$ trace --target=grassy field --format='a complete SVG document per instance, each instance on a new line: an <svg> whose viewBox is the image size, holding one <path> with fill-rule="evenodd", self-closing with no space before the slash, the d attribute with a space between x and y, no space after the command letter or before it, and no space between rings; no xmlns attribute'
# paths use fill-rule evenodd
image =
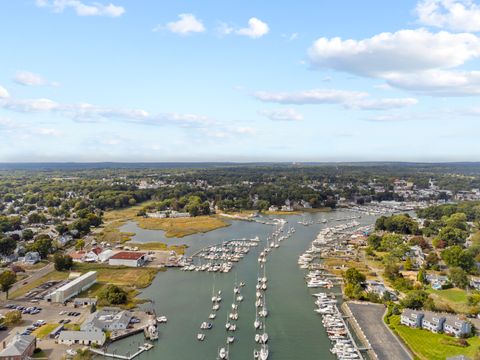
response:
<svg viewBox="0 0 480 360"><path fill-rule="evenodd" d="M48 281L53 280L63 280L67 279L69 274L68 272L63 272L53 271L48 274L24 286L18 290L9 293L9 298L13 299L22 296L29 291Z"/></svg>
<svg viewBox="0 0 480 360"><path fill-rule="evenodd" d="M428 289L427 292L430 293L437 307L445 309L445 310L450 309L460 313L468 313L471 307L467 305L467 295L466 291L461 289L455 288L439 290Z"/></svg>
<svg viewBox="0 0 480 360"><path fill-rule="evenodd" d="M138 211L153 202L149 201L129 208L111 211L106 212L104 216L104 227L102 231L98 233L97 238L100 241L105 241L111 243L130 241L134 233L121 232L117 229L129 221L135 221L140 228L151 230L164 230L166 237L182 237L197 233L203 233L230 225L216 216L202 216L187 218L146 218L137 216Z"/></svg>
<svg viewBox="0 0 480 360"><path fill-rule="evenodd" d="M442 334L437 334L421 329L416 329L401 325L399 315L390 316L390 328L398 334L419 359L424 360L444 360L449 357L459 355L465 355L472 358L480 346L480 338L475 336L466 340L469 346L463 347L458 344L458 339Z"/></svg>
<svg viewBox="0 0 480 360"><path fill-rule="evenodd" d="M158 271L157 269L145 267L134 268L121 266L113 266L98 264L79 263L74 265L74 271L85 273L89 271L97 271L97 281L101 283L112 283L116 285L130 286L134 286L138 288L144 288L150 285Z"/></svg>
<svg viewBox="0 0 480 360"><path fill-rule="evenodd" d="M59 324L52 323L54 324L46 324L38 328L32 332L32 336L33 335L40 339L44 338L50 334L55 328L59 326Z"/></svg>
<svg viewBox="0 0 480 360"><path fill-rule="evenodd" d="M131 242L127 245L133 248L133 247L137 247L141 250L151 250L170 251L174 251L178 254L184 254L187 246L185 245L168 245L164 243L160 242L137 243Z"/></svg>

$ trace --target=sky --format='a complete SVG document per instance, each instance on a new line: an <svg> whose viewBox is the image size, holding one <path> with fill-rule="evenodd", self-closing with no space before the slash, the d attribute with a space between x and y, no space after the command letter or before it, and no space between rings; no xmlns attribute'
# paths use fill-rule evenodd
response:
<svg viewBox="0 0 480 360"><path fill-rule="evenodd" d="M275 0L179 0L175 1L139 0L2 0L0 7L0 162L29 162L66 161L88 162L109 161L141 162L188 161L480 161L480 0L409 0L395 1L373 0Z"/></svg>

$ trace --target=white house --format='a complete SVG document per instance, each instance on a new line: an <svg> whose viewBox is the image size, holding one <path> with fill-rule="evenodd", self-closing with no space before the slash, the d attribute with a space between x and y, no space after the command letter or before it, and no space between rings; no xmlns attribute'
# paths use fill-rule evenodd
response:
<svg viewBox="0 0 480 360"><path fill-rule="evenodd" d="M139 267L144 265L146 261L146 253L144 252L126 251L122 251L115 254L109 258L109 265L116 266L120 265L132 267Z"/></svg>

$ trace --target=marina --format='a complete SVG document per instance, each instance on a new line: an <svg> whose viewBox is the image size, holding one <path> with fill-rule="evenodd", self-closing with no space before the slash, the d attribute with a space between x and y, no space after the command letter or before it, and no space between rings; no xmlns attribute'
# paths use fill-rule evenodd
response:
<svg viewBox="0 0 480 360"><path fill-rule="evenodd" d="M251 221L232 221L231 226L204 234L194 235L180 239L172 239L173 243L182 241L189 246L187 256L194 257L209 248L231 241L250 241L259 236L258 246L249 246L249 250L229 273L174 269L158 275L151 286L139 296L154 300L153 304L144 304L145 308L154 306L156 311L169 317L167 326L160 328L158 341L153 351L141 353L139 359L191 359L195 358L216 359L221 357L238 360L256 358L289 360L293 358L312 359L336 359L337 355L331 352L333 346L326 328L322 325L322 316L311 309L315 299L312 295L324 290L320 288L307 288L305 276L311 271L321 271L322 278L332 283L327 295L340 293L339 280L327 274L321 263L317 261L306 262L308 269L299 269L299 256L305 254L305 249L312 250L312 257L335 248L326 239L347 236L347 232L371 225L375 218L367 214L355 219L335 221L359 215L348 211L339 210L331 213L310 213L305 215L275 216L284 220L284 225L278 223L274 226ZM118 349L117 353L124 353L135 343L141 341L140 334L111 344ZM313 225L305 226L297 223L302 220L313 221ZM211 329L199 329L203 322L212 324ZM325 231L325 240L317 238L321 231ZM221 301L212 301L212 297L220 297ZM195 259L194 265L206 259ZM240 292L235 294L234 288L239 288ZM230 330L226 329L226 323L230 323ZM342 305L339 297L336 306ZM312 245L312 239L318 240ZM359 224L354 226L353 221Z"/></svg>

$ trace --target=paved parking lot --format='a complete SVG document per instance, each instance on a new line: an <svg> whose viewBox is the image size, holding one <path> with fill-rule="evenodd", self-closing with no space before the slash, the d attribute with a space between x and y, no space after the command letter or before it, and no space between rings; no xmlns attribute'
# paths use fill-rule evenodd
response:
<svg viewBox="0 0 480 360"><path fill-rule="evenodd" d="M364 303L359 303L349 302L347 305L357 321L371 345L380 360L409 360L413 358L400 341L387 327L383 321L383 317L385 310L384 306L380 304Z"/></svg>

